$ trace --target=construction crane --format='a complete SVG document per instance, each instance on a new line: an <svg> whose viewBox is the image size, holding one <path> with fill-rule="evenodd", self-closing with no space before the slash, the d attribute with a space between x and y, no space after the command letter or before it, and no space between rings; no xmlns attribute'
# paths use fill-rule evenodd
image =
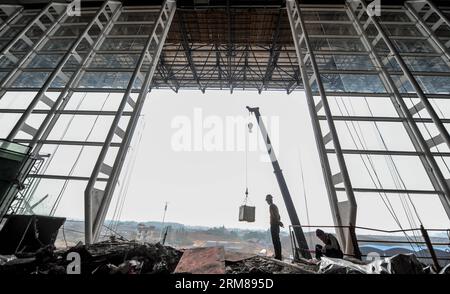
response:
<svg viewBox="0 0 450 294"><path fill-rule="evenodd" d="M283 199L285 203L288 214L292 225L295 238L299 246L302 257L309 259L312 257L309 251L307 242L304 234L294 205L288 188L286 182L272 146L270 139L265 126L261 118L259 107L251 107L247 106L248 111L254 114L265 143L274 171Z"/></svg>

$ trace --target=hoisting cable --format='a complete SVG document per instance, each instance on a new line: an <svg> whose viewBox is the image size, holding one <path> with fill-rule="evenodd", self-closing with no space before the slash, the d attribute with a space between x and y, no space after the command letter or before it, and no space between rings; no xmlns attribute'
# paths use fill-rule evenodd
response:
<svg viewBox="0 0 450 294"><path fill-rule="evenodd" d="M420 109L417 109L416 105L413 101L411 97L409 97L409 99L420 119L422 119L422 117L420 113ZM434 143L436 143L434 138L431 134L425 122L422 123L422 124L433 142ZM435 99L428 99L430 100L430 104L433 103L439 111L442 117L444 116L443 113L438 105L434 100ZM440 157L447 169L450 173L450 169L443 156L441 154L440 156L436 156L436 157ZM404 93L409 93L406 87L403 82L401 85L402 89L403 87ZM394 63L393 65L390 59L388 59L389 63L393 69L395 67ZM441 153L439 149L438 145L435 144L436 150L440 153ZM386 26L382 23L380 21L380 25L385 27L383 28L386 29ZM422 88L426 86L422 84ZM413 64L409 66L413 67ZM417 98L420 100L419 96Z"/></svg>
<svg viewBox="0 0 450 294"><path fill-rule="evenodd" d="M431 134L425 122L422 123L422 124L431 139L435 145L436 149L437 149L438 153L441 153L439 148L435 141L434 137ZM422 119L422 117L420 113L420 108L419 110L410 96L409 99L420 119ZM414 204L411 199L409 193L408 195L409 199L418 217L420 224L423 225L418 215L417 210ZM442 155L438 156L440 157L449 172L450 172L450 170L443 156ZM408 89L406 88L405 83L402 83L401 86L403 89L403 93L408 93ZM392 68L395 68L395 64L392 63L390 58L388 61L389 63ZM435 103L442 116L443 116L443 114L437 103ZM435 99L431 99L432 104L434 100ZM381 23L382 27L383 26L385 25Z"/></svg>
<svg viewBox="0 0 450 294"><path fill-rule="evenodd" d="M44 174L52 162L61 145L56 145L56 146L50 156L43 168L41 172ZM72 115L69 121L65 127L59 139L61 141L63 140L72 124L75 117L75 115ZM83 96L77 104L75 108L76 111L78 111L87 96L87 92L85 92ZM52 216L54 215L56 208L54 211L55 204L61 200L59 200L61 193L59 193L59 194L56 198L54 203L50 211L49 215Z"/></svg>
<svg viewBox="0 0 450 294"><path fill-rule="evenodd" d="M395 185L399 190L402 189L406 190L406 186L403 180L393 159L392 155L389 154L384 158L389 169L390 173ZM399 193L399 198L404 211L408 221L410 228L418 228L412 214L410 206L408 204L404 194ZM374 125L377 132L378 136L376 136L377 140L381 146L384 150L388 150L386 143L384 139L378 126L377 122L374 122ZM365 102L368 110L373 118L373 113L368 102L366 97L363 98ZM415 208L414 204L410 198L409 193L406 193L408 198L410 201L412 206ZM420 223L421 221L419 215L416 210L416 216ZM415 238L417 243L418 239L414 231L413 230L414 240ZM361 133L363 133L359 123L358 124L359 129ZM350 105L354 112L354 107L350 101ZM386 198L388 197L386 194Z"/></svg>
<svg viewBox="0 0 450 294"><path fill-rule="evenodd" d="M137 142L133 145L136 147L130 146L131 151L131 155L126 168L126 172L124 178L123 184L118 195L117 200L112 219L113 225L112 223L111 228L117 231L119 221L121 217L124 204L128 191L132 173L135 165L139 149L142 139L143 131L145 127L145 121L141 120L139 131L137 135Z"/></svg>
<svg viewBox="0 0 450 294"><path fill-rule="evenodd" d="M368 173L371 180L375 186L375 187L380 186L380 188L383 188L383 186L374 167L374 165L371 159L367 154L366 156L367 160L368 160L374 174L373 176L362 154L358 154L361 159ZM381 193L382 192L378 192L389 211L391 215L399 226L401 229L401 225L386 195L385 196L387 199L387 203L386 201L383 197ZM350 128L347 121L345 121L345 124L348 131L355 147L359 150L358 145ZM337 100L336 99L336 103L338 107L339 111L342 116L344 115L342 110ZM362 145L364 149L364 145L361 141L361 138L359 138L359 135L356 131L356 135L357 135L361 145ZM374 176L376 177L377 181L375 181ZM378 182L378 186L377 184L376 182Z"/></svg>
<svg viewBox="0 0 450 294"><path fill-rule="evenodd" d="M409 97L409 99L420 119L422 119L422 117L420 113L420 109L417 108L416 103L415 105L411 97ZM422 221L421 221L416 208L410 197L409 193L408 196L416 214L418 218L421 225L423 225ZM434 138L431 134L429 130L429 129L425 123L422 123L423 126L427 132L433 142L434 143L435 143L435 139ZM404 83L401 85L404 91L404 93L408 93L406 86L405 87ZM438 153L440 153L439 147L436 145L435 145L437 149ZM445 165L445 162L442 156L440 156L444 163Z"/></svg>
<svg viewBox="0 0 450 294"><path fill-rule="evenodd" d="M407 196L415 212L420 223L422 224L421 220L417 212L417 210L409 194L407 194ZM392 67L390 68L396 69L397 67L396 66L397 62L396 60L394 64L391 59L392 58L388 58L388 64ZM420 111L416 106L410 96L410 101L419 117L421 118L421 116L419 112ZM404 82L402 83L400 77L400 87L403 88L403 93L408 93L408 91L406 87ZM425 123L422 124L434 143L434 139L431 135ZM383 28L386 31L386 27L381 21L380 24ZM417 238L415 232L416 231L412 231L413 235ZM420 243L415 244L420 248L421 248L419 244ZM403 76L406 76L405 72L404 74L403 72ZM437 146L436 146L438 150L439 153L439 150ZM443 157L442 160L444 161ZM400 98L403 99L403 97Z"/></svg>
<svg viewBox="0 0 450 294"><path fill-rule="evenodd" d="M385 195L386 201L380 193L379 194L386 206L388 210L398 225L403 230L401 226L400 222L387 195ZM367 146L366 142L364 138L359 122L357 122L358 127L361 131L362 141L354 125L353 120L351 123L356 134L363 149L368 149L364 146ZM382 188L381 182L377 174L372 160L370 156L366 155L374 173L377 178L380 185ZM366 168L373 183L376 185L372 176L364 160L362 155L360 154L361 159L363 162ZM356 148L359 149L348 126L348 122L345 121L346 126L351 136ZM341 100L349 116L349 112L341 96ZM337 63L333 54L332 59L336 68ZM342 110L341 110L338 102L336 98L336 103L342 115ZM331 49L331 45L328 39L327 44ZM350 99L350 104L352 108L355 114L352 104ZM407 236L406 234L405 232L405 236Z"/></svg>
<svg viewBox="0 0 450 294"><path fill-rule="evenodd" d="M307 223L308 232L311 232L311 228L310 225L311 225L309 213L308 202L306 190L304 177L303 166L301 157L302 157L301 147L299 145L299 155L298 153L299 159L300 168L301 180L303 196L305 204L305 209L306 213ZM310 239L311 245L312 243L312 236L313 235L309 234Z"/></svg>
<svg viewBox="0 0 450 294"><path fill-rule="evenodd" d="M62 189L61 189L56 201L53 206L51 211L52 215L56 212L56 210L58 207L62 197L68 185L69 181L67 178L64 182ZM82 146L79 151L75 161L72 166L69 172L68 176L71 176L75 170L78 164L80 158L86 146L87 145L82 145ZM96 117L93 124L85 138L84 142L86 143L91 135L95 127L100 116L101 115L96 115ZM109 99L111 93L108 93L108 94L101 107L100 111L102 111L104 107Z"/></svg>
<svg viewBox="0 0 450 294"><path fill-rule="evenodd" d="M246 186L245 193L245 198L244 205L246 205L248 200L248 159L249 139L249 134L252 133L253 123L249 120L248 124L247 125L247 130L245 133L245 168L245 188ZM249 118L251 117L251 113L249 111Z"/></svg>
<svg viewBox="0 0 450 294"><path fill-rule="evenodd" d="M357 123L359 131L360 129L361 137L360 137L358 132L352 121L353 128L359 139L361 144L364 149L367 149L367 143L363 135L363 133L360 125L358 121ZM397 188L401 188L400 187L397 182L395 177L398 177L398 170L396 175L393 173L391 168L388 166L390 169L391 176L392 176ZM368 159L370 162L371 166L375 173L375 168L372 159L369 155L367 155ZM351 114L350 113L344 101L342 99L342 102L346 111L349 116ZM353 107L351 103L350 102L353 112L355 112ZM381 138L381 134L378 129L378 134ZM392 210L393 210L392 204L389 202ZM371 112L370 106L368 104L369 111ZM387 150L387 146L384 146L386 150ZM379 182L382 188L381 182L380 180ZM387 195L384 196L388 199ZM390 158L392 160L391 155Z"/></svg>
<svg viewBox="0 0 450 294"><path fill-rule="evenodd" d="M390 172L393 177L394 182L397 188L401 188L406 189L406 186L391 155L388 156L389 161L386 159ZM403 201L404 195L399 195L399 197L406 215L410 224L411 228L415 228L416 226L412 224L415 223L414 219L412 218L411 211L408 215L409 205ZM374 125L378 135L377 139L384 149L384 150L388 150L387 145L382 135L377 122L375 120ZM365 102L368 110L371 116L374 117L373 112L368 102L367 97L363 97ZM415 208L414 204L410 198L409 193L406 193L416 213L416 216L420 223L421 223L420 217ZM414 239L416 239L415 245L419 247L417 241L417 236L413 230ZM405 231L404 235L409 240L409 234L408 236ZM392 165L395 172L395 179L392 170ZM399 186L398 180L401 182L402 186Z"/></svg>
<svg viewBox="0 0 450 294"><path fill-rule="evenodd" d="M387 195L384 192L384 198L380 192L378 192L381 198L392 217L402 231L403 231L403 228ZM373 162L370 156L366 155L368 161L377 180L379 186L383 189L383 186L376 170ZM352 132L349 126L348 121L345 121L345 125L356 148L359 149L358 145ZM369 174L369 178L370 177L375 186L377 186L371 172L370 172L369 168L366 163L362 154L359 154L364 165ZM366 141L361 138L352 121L352 125L355 131L355 133L358 138L358 140L361 145L363 149L367 149L364 142ZM336 98L336 104L338 108L341 115L345 115L344 114ZM409 240L409 236L404 232L406 238ZM413 247L412 242L410 247ZM350 116L350 113L346 114ZM348 113L348 109L347 110Z"/></svg>

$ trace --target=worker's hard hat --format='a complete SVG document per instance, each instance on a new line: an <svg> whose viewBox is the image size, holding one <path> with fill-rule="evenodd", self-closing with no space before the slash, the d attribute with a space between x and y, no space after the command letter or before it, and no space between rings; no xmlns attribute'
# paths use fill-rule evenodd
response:
<svg viewBox="0 0 450 294"><path fill-rule="evenodd" d="M271 201L273 199L272 195L268 194L267 196L266 194L266 200L270 199Z"/></svg>

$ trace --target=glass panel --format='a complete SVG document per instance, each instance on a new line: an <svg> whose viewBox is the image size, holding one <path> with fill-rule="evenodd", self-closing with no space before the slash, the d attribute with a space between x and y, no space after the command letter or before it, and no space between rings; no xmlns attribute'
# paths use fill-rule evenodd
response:
<svg viewBox="0 0 450 294"><path fill-rule="evenodd" d="M434 94L450 94L450 77L444 76L418 76L417 79L421 85L423 90L427 93Z"/></svg>
<svg viewBox="0 0 450 294"><path fill-rule="evenodd" d="M383 25L382 28L387 35L390 36L421 36L421 34L414 25L404 25L400 24L398 25ZM367 35L373 37L377 36L378 35L378 31L372 22L368 27L366 31Z"/></svg>
<svg viewBox="0 0 450 294"><path fill-rule="evenodd" d="M403 12L397 12L387 11L383 11L379 17L382 22L384 21L395 22L407 22L411 21L407 15Z"/></svg>
<svg viewBox="0 0 450 294"><path fill-rule="evenodd" d="M345 11L302 11L302 17L303 15L305 21L312 20L312 21L323 20L329 21L332 20L337 20L342 21L349 20L349 19Z"/></svg>
<svg viewBox="0 0 450 294"><path fill-rule="evenodd" d="M442 25L438 28L436 29L435 33L437 37L439 37L450 38L450 27L444 24L445 25Z"/></svg>
<svg viewBox="0 0 450 294"><path fill-rule="evenodd" d="M131 78L131 73L125 72L86 72L83 76L79 84L81 88L126 88L130 78Z"/></svg>
<svg viewBox="0 0 450 294"><path fill-rule="evenodd" d="M433 47L425 40L394 40L394 42L400 52L419 53L434 53L435 51Z"/></svg>
<svg viewBox="0 0 450 294"><path fill-rule="evenodd" d="M144 47L145 43L145 39L125 39L109 38L105 40L101 46L101 50L142 50Z"/></svg>
<svg viewBox="0 0 450 294"><path fill-rule="evenodd" d="M157 13L155 12L122 12L118 19L118 21L129 21L133 22L142 21L154 21L155 17L157 17Z"/></svg>
<svg viewBox="0 0 450 294"><path fill-rule="evenodd" d="M373 69L373 65L372 65L371 61L367 55L316 55L316 61L320 69L339 70L369 70ZM310 65L308 62L307 66L310 67Z"/></svg>
<svg viewBox="0 0 450 294"><path fill-rule="evenodd" d="M42 50L65 50L69 49L71 45L75 42L75 39L60 39L54 38L56 39L52 39L45 43Z"/></svg>
<svg viewBox="0 0 450 294"><path fill-rule="evenodd" d="M110 32L110 35L149 35L154 27L151 25L136 24L128 25L121 25L123 24L117 25L116 23Z"/></svg>
<svg viewBox="0 0 450 294"><path fill-rule="evenodd" d="M60 60L62 59L63 55L64 54L48 54L44 55L36 55L31 61L28 65L27 68L55 68Z"/></svg>
<svg viewBox="0 0 450 294"><path fill-rule="evenodd" d="M12 85L12 87L24 88L28 88L41 87L50 73L48 72L22 72L14 82Z"/></svg>
<svg viewBox="0 0 450 294"><path fill-rule="evenodd" d="M94 58L90 66L92 68L97 68L101 67L106 68L126 68L133 69L137 64L139 58L139 54L97 54Z"/></svg>
<svg viewBox="0 0 450 294"><path fill-rule="evenodd" d="M378 93L384 93L385 91L384 87L381 81L377 75L362 75L340 74L322 74L321 77L326 91L337 92L345 92ZM313 90L316 90L317 88L316 84L313 85Z"/></svg>
<svg viewBox="0 0 450 294"><path fill-rule="evenodd" d="M327 24L329 23L323 24L307 23L305 24L307 32L311 35L341 35L339 36L346 35L354 35L357 33L356 32L352 24L338 24L340 25L332 24Z"/></svg>
<svg viewBox="0 0 450 294"><path fill-rule="evenodd" d="M310 38L310 42L313 50L328 50L351 51L364 51L364 47L360 40L356 39L341 39L321 38Z"/></svg>
<svg viewBox="0 0 450 294"><path fill-rule="evenodd" d="M65 21L65 23L86 23L90 22L95 15L95 13L83 11L80 16L69 16Z"/></svg>

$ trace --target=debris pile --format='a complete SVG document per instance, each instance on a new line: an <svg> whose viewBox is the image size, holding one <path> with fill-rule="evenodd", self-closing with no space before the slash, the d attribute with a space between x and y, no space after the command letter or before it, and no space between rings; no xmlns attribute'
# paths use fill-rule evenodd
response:
<svg viewBox="0 0 450 294"><path fill-rule="evenodd" d="M320 266L318 272L320 274L435 274L436 272L432 267L421 263L414 254L398 254L391 257L380 258L369 263L357 262L352 262L348 260L323 257L319 264Z"/></svg>
<svg viewBox="0 0 450 294"><path fill-rule="evenodd" d="M316 274L318 266L313 265L299 264L293 264L280 261L274 259L261 256L254 256L249 258L237 261L230 261L226 260L226 273L231 274L248 274L246 273L255 274Z"/></svg>
<svg viewBox="0 0 450 294"><path fill-rule="evenodd" d="M47 245L32 253L18 253L14 255L0 255L0 274L63 274L70 273L93 274L178 274L182 273L199 274L432 274L437 273L431 267L420 263L414 254L400 254L387 258L383 258L370 262L322 257L321 261L313 260L301 260L295 263L281 261L263 256L233 251L227 251L222 247L208 247L179 250L159 244L140 243L133 241L120 241L114 239L88 246L81 243L67 250L56 251L53 245ZM450 266L446 266L440 273L450 273ZM75 267L73 256L77 256L80 262Z"/></svg>
<svg viewBox="0 0 450 294"><path fill-rule="evenodd" d="M15 254L15 257L10 256L7 261L0 265L0 274L6 273L15 274L66 274L68 268L73 260L67 256L72 252L78 253L80 257L80 272L83 274L142 274L165 273L172 273L177 265L182 254L182 252L173 248L159 244L153 244L133 242L115 241L107 241L88 246L80 244L65 251L55 251L53 246L47 246L42 248L34 253Z"/></svg>

